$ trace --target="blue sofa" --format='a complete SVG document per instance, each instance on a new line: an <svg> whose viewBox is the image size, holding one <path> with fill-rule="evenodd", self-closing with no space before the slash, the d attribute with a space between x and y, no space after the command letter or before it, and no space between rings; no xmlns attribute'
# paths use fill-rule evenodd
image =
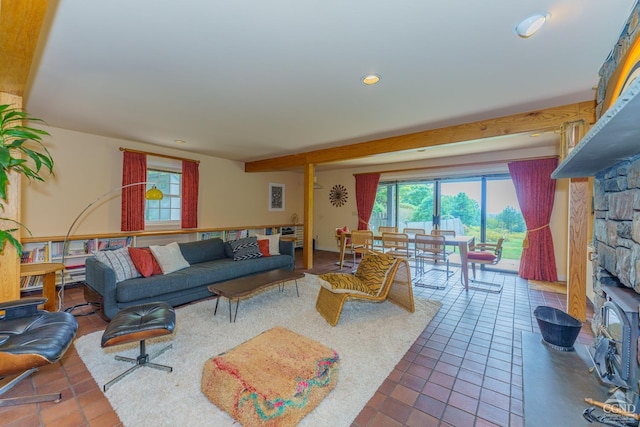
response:
<svg viewBox="0 0 640 427"><path fill-rule="evenodd" d="M157 301L163 301L173 306L192 302L212 295L207 289L209 285L265 271L277 269L287 269L293 271L295 267L295 251L294 242L280 240L279 245L280 255L238 261L234 261L229 245L218 238L179 244L181 252L190 265L189 267L166 275L154 275L146 278L142 277L116 282L114 270L90 256L86 261L86 279L85 296L87 301L100 307L99 314L106 320L110 320L119 310L132 305Z"/></svg>

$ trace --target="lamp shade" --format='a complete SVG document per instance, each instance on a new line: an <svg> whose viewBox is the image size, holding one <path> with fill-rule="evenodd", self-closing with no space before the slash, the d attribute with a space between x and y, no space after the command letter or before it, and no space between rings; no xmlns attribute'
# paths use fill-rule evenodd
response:
<svg viewBox="0 0 640 427"><path fill-rule="evenodd" d="M152 188L146 191L145 198L148 200L162 200L163 198L163 193L154 185L153 184Z"/></svg>

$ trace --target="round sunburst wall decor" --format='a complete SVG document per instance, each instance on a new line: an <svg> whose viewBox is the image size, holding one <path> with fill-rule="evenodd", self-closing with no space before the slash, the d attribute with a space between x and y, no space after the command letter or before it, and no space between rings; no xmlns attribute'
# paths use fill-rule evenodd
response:
<svg viewBox="0 0 640 427"><path fill-rule="evenodd" d="M330 191L329 196L331 204L337 207L340 207L346 203L348 197L347 194L347 190L344 186L337 184L339 185L334 185Z"/></svg>

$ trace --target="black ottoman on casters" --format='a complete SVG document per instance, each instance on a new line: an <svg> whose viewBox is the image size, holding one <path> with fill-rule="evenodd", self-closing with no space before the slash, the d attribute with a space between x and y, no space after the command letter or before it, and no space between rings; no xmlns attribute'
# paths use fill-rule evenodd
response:
<svg viewBox="0 0 640 427"><path fill-rule="evenodd" d="M116 360L131 362L135 365L104 385L104 392L115 383L138 368L146 366L171 372L173 367L152 363L149 361L173 346L170 344L150 357L146 352L145 340L173 333L175 325L175 312L173 308L164 302L154 302L127 307L115 315L105 330L102 337L101 346L106 347L139 341L140 345L140 354L136 359L115 355Z"/></svg>

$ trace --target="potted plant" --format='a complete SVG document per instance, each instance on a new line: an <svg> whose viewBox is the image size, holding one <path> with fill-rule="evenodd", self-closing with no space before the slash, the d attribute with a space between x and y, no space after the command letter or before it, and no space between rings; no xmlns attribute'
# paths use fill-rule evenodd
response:
<svg viewBox="0 0 640 427"><path fill-rule="evenodd" d="M0 254L4 250L6 242L12 245L17 249L18 254L22 255L22 246L19 240L14 237L12 233L16 231L21 224L14 219L3 217L4 209L7 200L7 188L9 181L9 174L13 171L26 177L30 180L45 181L41 173L47 170L52 174L54 162L49 152L42 142L42 137L50 135L46 131L26 126L27 121L43 122L41 119L33 118L27 113L10 105L2 104L0 108L0 220L15 223L16 227L0 228Z"/></svg>

